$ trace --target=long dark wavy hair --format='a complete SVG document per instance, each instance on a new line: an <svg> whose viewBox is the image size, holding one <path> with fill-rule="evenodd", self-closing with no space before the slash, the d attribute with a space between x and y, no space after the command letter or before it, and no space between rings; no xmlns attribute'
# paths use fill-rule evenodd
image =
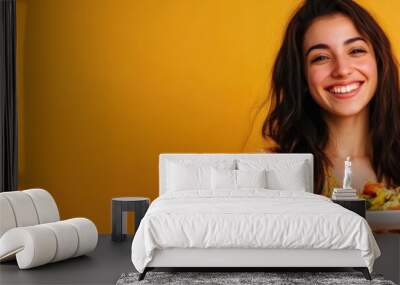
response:
<svg viewBox="0 0 400 285"><path fill-rule="evenodd" d="M324 152L329 138L328 128L322 116L321 108L314 102L308 90L304 66L303 42L305 33L314 19L322 16L340 13L350 18L358 31L372 44L375 54L378 71L378 80L376 92L369 104L369 122L371 142L373 147L371 163L379 181L385 181L389 187L400 185L400 99L399 76L397 64L392 52L390 41L376 21L367 11L352 0L307 0L295 13L288 24L282 44L273 67L270 92L271 108L262 127L262 136L266 139L272 139L278 145L272 151L288 153L312 153L314 157L314 193L321 194L324 186L326 169L333 164Z"/></svg>

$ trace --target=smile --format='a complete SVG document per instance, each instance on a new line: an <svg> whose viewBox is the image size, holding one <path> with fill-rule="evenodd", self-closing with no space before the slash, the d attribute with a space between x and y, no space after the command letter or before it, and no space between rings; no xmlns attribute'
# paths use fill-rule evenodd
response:
<svg viewBox="0 0 400 285"><path fill-rule="evenodd" d="M332 86L328 88L327 87L327 91L333 95L335 97L340 99L344 99L349 98L355 96L358 92L363 82L354 82L346 85L342 85Z"/></svg>

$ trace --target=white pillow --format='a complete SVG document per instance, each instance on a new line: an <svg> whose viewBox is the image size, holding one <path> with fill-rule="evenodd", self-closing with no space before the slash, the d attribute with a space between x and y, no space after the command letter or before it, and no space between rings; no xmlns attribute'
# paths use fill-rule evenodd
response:
<svg viewBox="0 0 400 285"><path fill-rule="evenodd" d="M224 169L218 169L212 168L211 171L211 189L215 190L218 189L236 189L236 170Z"/></svg>
<svg viewBox="0 0 400 285"><path fill-rule="evenodd" d="M266 171L267 170L264 169L260 170L236 170L237 178L237 188L267 188L267 180Z"/></svg>
<svg viewBox="0 0 400 285"><path fill-rule="evenodd" d="M236 165L236 160L218 160L214 161L206 160L200 160L180 159L178 160L166 160L166 185L167 191L180 191L197 189L210 190L211 188L211 167L218 169L234 169Z"/></svg>
<svg viewBox="0 0 400 285"><path fill-rule="evenodd" d="M210 174L211 168L206 166L197 166L183 165L170 162L168 166L168 170L167 189L173 191L180 191L198 189L211 189L210 180Z"/></svg>
<svg viewBox="0 0 400 285"><path fill-rule="evenodd" d="M228 170L211 168L211 188L214 190L223 189L227 189L236 190L242 188L266 188L267 184L266 175L266 170Z"/></svg>
<svg viewBox="0 0 400 285"><path fill-rule="evenodd" d="M258 159L256 160L240 159L238 161L238 166L239 170L245 170L266 169L267 173L266 172L267 187L268 189L281 190L306 191L311 187L309 164L308 164L307 160L276 160Z"/></svg>
<svg viewBox="0 0 400 285"><path fill-rule="evenodd" d="M288 172L286 172L275 170L267 170L267 180L268 182L267 189L280 190L297 191L301 191L305 192L307 188L306 189L307 182L303 174L303 169L299 168Z"/></svg>

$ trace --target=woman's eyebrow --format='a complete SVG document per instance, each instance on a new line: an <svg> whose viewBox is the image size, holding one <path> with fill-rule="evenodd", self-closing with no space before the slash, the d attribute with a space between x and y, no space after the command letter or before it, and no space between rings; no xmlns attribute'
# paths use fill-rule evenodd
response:
<svg viewBox="0 0 400 285"><path fill-rule="evenodd" d="M307 56L312 50L317 49L329 49L329 46L326 44L319 43L319 44L314 45L310 47L307 51L305 56ZM362 37L353 37L355 38L346 39L348 40L344 41L344 45L348 45L356 41L358 41L360 40L365 42L366 43L368 42Z"/></svg>
<svg viewBox="0 0 400 285"><path fill-rule="evenodd" d="M345 45L351 44L352 43L356 41L359 41L360 40L365 42L366 44L367 42L364 38L359 36L360 37L357 37L351 38L345 41L344 44Z"/></svg>
<svg viewBox="0 0 400 285"><path fill-rule="evenodd" d="M329 49L329 46L326 44L319 43L319 44L314 45L309 48L305 55L306 57L312 50L317 49Z"/></svg>

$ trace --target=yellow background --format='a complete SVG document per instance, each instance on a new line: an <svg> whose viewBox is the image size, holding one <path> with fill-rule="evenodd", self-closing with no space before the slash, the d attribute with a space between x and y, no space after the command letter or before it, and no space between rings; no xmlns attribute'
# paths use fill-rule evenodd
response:
<svg viewBox="0 0 400 285"><path fill-rule="evenodd" d="M88 217L95 222L100 232L110 232L110 206L112 197L127 196L146 196L154 199L158 193L158 154L167 152L232 153L258 151L263 144L260 134L260 126L265 116L265 108L256 116L257 110L266 98L271 67L289 17L301 1L295 0L240 0L117 0L17 0L17 90L19 130L19 189L39 187L49 190L56 199L62 219L79 216ZM400 55L400 16L400 0L364 0L359 2L374 15L390 37L398 59Z"/></svg>

